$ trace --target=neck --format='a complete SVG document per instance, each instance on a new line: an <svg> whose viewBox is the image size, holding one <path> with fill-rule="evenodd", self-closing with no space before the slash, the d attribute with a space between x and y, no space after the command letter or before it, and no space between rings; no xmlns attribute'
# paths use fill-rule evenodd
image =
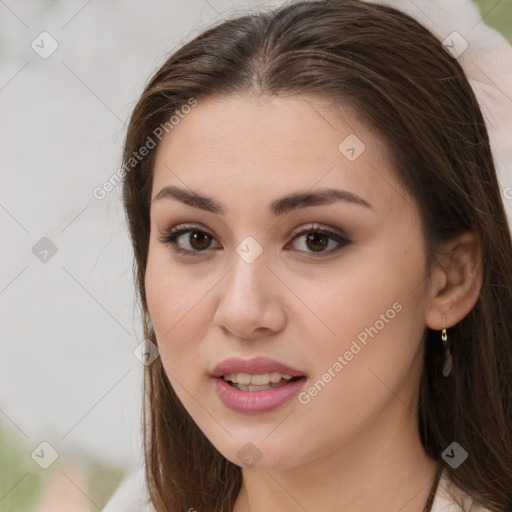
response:
<svg viewBox="0 0 512 512"><path fill-rule="evenodd" d="M243 470L243 484L232 512L266 512L270 510L280 510L284 512L302 512L311 510L357 512L387 512L394 509L403 512L423 512L436 472L436 462L426 455L420 441L417 426L417 419L401 401L395 399L392 404L367 426L350 439L350 443L315 460L290 468L277 470L248 468Z"/></svg>

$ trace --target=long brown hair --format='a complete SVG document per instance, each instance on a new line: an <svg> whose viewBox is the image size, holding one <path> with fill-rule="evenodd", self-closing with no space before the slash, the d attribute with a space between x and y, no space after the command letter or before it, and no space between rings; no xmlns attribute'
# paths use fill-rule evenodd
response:
<svg viewBox="0 0 512 512"><path fill-rule="evenodd" d="M230 19L212 27L173 53L149 81L132 114L125 140L123 198L135 255L134 269L146 337L157 344L148 313L144 284L150 231L150 205L155 148L136 162L133 156L150 138L158 144L162 130L174 129L168 119L192 102L220 95L321 95L337 105L354 104L361 118L378 130L391 151L397 176L414 198L421 215L429 265L435 260L438 243L466 231L476 231L482 243L483 282L476 306L460 323L449 330L454 366L449 379L442 376L443 347L438 332L425 328L425 358L419 393L418 427L426 453L444 465L451 480L493 512L512 511L512 244L483 116L471 87L459 63L446 52L437 38L412 18L392 8L353 0L297 2L261 13ZM161 357L145 368L143 422L146 481L151 501L158 512L173 512L185 510L231 511L241 485L241 468L222 456L199 429L174 393L162 366ZM441 454L455 440L470 454L457 470L444 463Z"/></svg>

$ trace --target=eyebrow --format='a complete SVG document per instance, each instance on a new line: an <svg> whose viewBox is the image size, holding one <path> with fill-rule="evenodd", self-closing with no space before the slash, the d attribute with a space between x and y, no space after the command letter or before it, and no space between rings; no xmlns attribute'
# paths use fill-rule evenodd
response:
<svg viewBox="0 0 512 512"><path fill-rule="evenodd" d="M330 189L321 189L314 192L296 192L276 200L271 203L270 209L271 213L275 216L283 215L293 210L314 206L326 205L339 201L363 206L373 210L373 207L365 200L359 196L351 192L343 190L328 188ZM217 214L225 214L225 207L210 197L204 196L191 191L174 186L165 186L152 200L157 201L167 198L177 200L189 206Z"/></svg>

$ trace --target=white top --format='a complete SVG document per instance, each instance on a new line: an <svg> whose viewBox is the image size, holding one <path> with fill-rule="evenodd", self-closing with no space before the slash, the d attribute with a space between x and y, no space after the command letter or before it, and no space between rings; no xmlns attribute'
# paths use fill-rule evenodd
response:
<svg viewBox="0 0 512 512"><path fill-rule="evenodd" d="M102 512L154 512L154 507L149 502L145 481L144 466L138 470L132 472L126 476L114 493Z"/></svg>
<svg viewBox="0 0 512 512"><path fill-rule="evenodd" d="M142 468L129 474L121 483L105 507L101 512L154 512L155 510L149 502L149 498L146 491L145 483L144 468ZM441 475L431 512L490 512L475 502L463 491L449 480L445 468ZM453 498L457 499L461 498L461 502L464 508L461 509Z"/></svg>
<svg viewBox="0 0 512 512"><path fill-rule="evenodd" d="M431 512L489 512L488 510L478 503L473 501L472 498L450 480L447 473L446 469L444 469L441 475L441 477L435 497ZM458 505L455 499L461 502L463 509Z"/></svg>

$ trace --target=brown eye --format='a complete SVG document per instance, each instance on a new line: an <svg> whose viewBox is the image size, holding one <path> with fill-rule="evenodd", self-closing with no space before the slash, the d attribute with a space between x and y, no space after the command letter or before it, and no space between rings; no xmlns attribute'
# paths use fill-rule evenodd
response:
<svg viewBox="0 0 512 512"><path fill-rule="evenodd" d="M306 243L309 248L316 252L321 251L328 246L329 238L327 235L320 233L311 233L307 235Z"/></svg>
<svg viewBox="0 0 512 512"><path fill-rule="evenodd" d="M298 233L293 239L291 243L293 246L295 243L295 249L301 252L320 255L332 253L350 244L350 240L340 234L324 230L314 227ZM299 244L296 242L302 242Z"/></svg>
<svg viewBox="0 0 512 512"><path fill-rule="evenodd" d="M206 251L211 248L212 243L215 239L211 234L199 229L183 228L183 229L172 230L168 233L164 233L157 239L162 243L170 245L173 250L178 253L194 255ZM217 247L221 247L217 243Z"/></svg>
<svg viewBox="0 0 512 512"><path fill-rule="evenodd" d="M211 242L212 238L209 234L201 231L192 231L189 237L189 243L194 249L201 250L207 249Z"/></svg>
<svg viewBox="0 0 512 512"><path fill-rule="evenodd" d="M161 243L170 245L173 251L186 255L197 256L202 252L206 253L210 250L222 247L216 241L215 237L204 230L184 227L181 229L174 229L169 232L163 233L158 239ZM313 227L297 234L289 244L293 245L300 241L302 242L302 248L295 246L295 249L301 252L321 256L325 254L329 254L343 248L351 243L348 238L337 233ZM212 246L212 242L218 245Z"/></svg>

